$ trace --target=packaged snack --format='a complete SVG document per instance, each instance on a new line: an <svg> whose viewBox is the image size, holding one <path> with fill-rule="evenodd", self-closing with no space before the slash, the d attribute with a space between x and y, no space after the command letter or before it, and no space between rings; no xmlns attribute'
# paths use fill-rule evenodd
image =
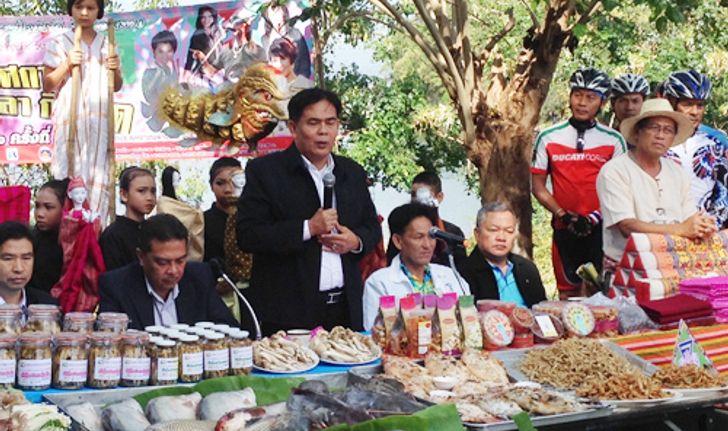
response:
<svg viewBox="0 0 728 431"><path fill-rule="evenodd" d="M230 369L229 354L229 349L224 335L213 332L209 332L205 334L205 341L203 345L204 379L208 379L218 377L222 377L228 375Z"/></svg>
<svg viewBox="0 0 728 431"><path fill-rule="evenodd" d="M51 338L50 334L37 332L26 332L19 337L19 342L20 346L17 364L17 384L19 389L30 391L39 391L47 389L51 386L52 378L52 359Z"/></svg>
<svg viewBox="0 0 728 431"><path fill-rule="evenodd" d="M121 379L121 368L122 362L120 344L121 337L117 334L108 332L94 332L89 334L90 348L88 360L88 373L87 386L98 389L111 388L118 386Z"/></svg>
<svg viewBox="0 0 728 431"><path fill-rule="evenodd" d="M461 331L458 325L455 303L450 297L440 297L437 301L437 308L432 319L431 332L431 345L433 350L447 356L452 356L461 354L462 350Z"/></svg>
<svg viewBox="0 0 728 431"><path fill-rule="evenodd" d="M88 352L86 348L86 342L87 338L85 333L71 332L61 332L55 336L55 348L52 365L52 387L60 389L79 389L83 387L87 380L88 360Z"/></svg>
<svg viewBox="0 0 728 431"><path fill-rule="evenodd" d="M508 317L516 306L516 304L512 302L503 301L497 300L478 300L477 303L478 312L483 313L493 309L500 311Z"/></svg>
<svg viewBox="0 0 728 431"><path fill-rule="evenodd" d="M559 319L561 319L563 308L570 302L566 301L543 301L535 305L531 308L534 314L549 314Z"/></svg>
<svg viewBox="0 0 728 431"><path fill-rule="evenodd" d="M394 324L397 318L396 300L396 296L381 296L379 299L379 310L372 328L372 338L384 351L386 346L387 340Z"/></svg>
<svg viewBox="0 0 728 431"><path fill-rule="evenodd" d="M153 385L171 385L177 382L179 375L179 359L177 345L176 341L168 340L159 340L155 342L156 347L153 355L151 359L151 364L150 383Z"/></svg>
<svg viewBox="0 0 728 431"><path fill-rule="evenodd" d="M480 319L483 335L485 348L489 350L496 350L508 346L513 341L514 331L508 316L497 310L491 310L480 315Z"/></svg>
<svg viewBox="0 0 728 431"><path fill-rule="evenodd" d="M229 333L230 341L229 340L230 357L230 375L249 375L253 368L253 342L248 338L249 334L248 331L236 330Z"/></svg>
<svg viewBox="0 0 728 431"><path fill-rule="evenodd" d="M590 335L594 329L595 325L594 316L590 309L585 305L577 303L569 303L562 309L562 321L567 332L567 335L572 336L584 337Z"/></svg>
<svg viewBox="0 0 728 431"><path fill-rule="evenodd" d="M413 298L413 299L417 308L422 308L423 302L423 296L421 293L415 292L410 294L407 296Z"/></svg>
<svg viewBox="0 0 728 431"><path fill-rule="evenodd" d="M595 305L587 304L594 316L595 320L595 326L594 330L590 336L593 337L616 337L619 333L619 325L618 312L616 307L604 305Z"/></svg>
<svg viewBox="0 0 728 431"><path fill-rule="evenodd" d="M424 359L429 349L432 337L432 322L426 311L421 309L415 309L405 317L405 329L407 336L407 349L406 347L407 356L414 359Z"/></svg>
<svg viewBox="0 0 728 431"><path fill-rule="evenodd" d="M564 333L563 325L560 319L549 314L541 313L534 313L534 319L535 323L531 328L535 338L535 342L540 343L551 343L558 340L563 337Z"/></svg>
<svg viewBox="0 0 728 431"><path fill-rule="evenodd" d="M469 349L483 350L483 339L481 327L479 322L477 310L474 303L474 297L471 295L460 296L458 300L460 321L462 326L463 338L463 347L466 349L471 348Z"/></svg>
<svg viewBox="0 0 728 431"><path fill-rule="evenodd" d="M532 332L526 333L515 333L513 341L510 346L512 348L524 348L533 347L534 343L534 336Z"/></svg>
<svg viewBox="0 0 728 431"><path fill-rule="evenodd" d="M534 323L534 319L533 314L530 310L524 307L515 307L511 313L510 316L511 323L513 324L514 330L516 334L532 334L531 329Z"/></svg>
<svg viewBox="0 0 728 431"><path fill-rule="evenodd" d="M400 299L400 310L389 334L387 342L387 349L388 353L399 356L407 356L408 334L405 325L405 321L416 308L415 299L410 296Z"/></svg>
<svg viewBox="0 0 728 431"><path fill-rule="evenodd" d="M182 339L179 347L180 373L179 381L186 383L196 382L202 380L204 368L203 351L203 346L198 335L189 334Z"/></svg>
<svg viewBox="0 0 728 431"><path fill-rule="evenodd" d="M121 380L121 385L128 387L148 386L151 372L151 356L149 346L149 335L145 332L129 330L122 337L122 343L121 347L122 357Z"/></svg>

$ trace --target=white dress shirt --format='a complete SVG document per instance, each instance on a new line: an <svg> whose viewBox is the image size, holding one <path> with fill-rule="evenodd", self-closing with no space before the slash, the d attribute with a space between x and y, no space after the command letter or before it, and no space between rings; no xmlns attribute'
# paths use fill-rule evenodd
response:
<svg viewBox="0 0 728 431"><path fill-rule="evenodd" d="M155 325L167 326L179 323L177 319L176 305L175 301L179 294L179 288L177 284L165 302L153 289L148 279L145 276L145 281L148 293L152 296Z"/></svg>
<svg viewBox="0 0 728 431"><path fill-rule="evenodd" d="M344 280L343 267L340 255L330 251L323 247L321 257L321 266L319 286L319 291L326 291L344 286ZM326 165L320 170L302 155L302 158L315 184L322 207L323 205L323 195L324 189L323 176L333 171L334 167L334 162L333 157L329 155ZM303 226L303 241L309 241L312 237L309 227L309 221L305 220ZM336 199L334 194L332 200L332 208L336 208Z"/></svg>

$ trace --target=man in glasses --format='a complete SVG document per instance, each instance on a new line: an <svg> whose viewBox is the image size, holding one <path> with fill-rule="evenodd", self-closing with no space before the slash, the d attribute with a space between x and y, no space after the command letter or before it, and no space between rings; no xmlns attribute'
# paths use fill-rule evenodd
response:
<svg viewBox="0 0 728 431"><path fill-rule="evenodd" d="M653 99L645 102L639 115L623 121L621 130L629 141L635 145L627 154L613 159L604 166L597 178L597 188L604 220L604 242L605 264L607 270L615 265L622 257L629 235L635 233L671 234L695 239L708 237L716 231L714 218L698 210L690 193L691 183L690 176L675 163L663 157L672 146L684 141L693 133L694 128L687 116L673 110L666 99Z"/></svg>
<svg viewBox="0 0 728 431"><path fill-rule="evenodd" d="M607 101L610 88L610 79L604 72L591 68L584 68L576 71L570 78L570 107L572 114L570 118L542 131L538 136L534 145L534 161L531 169L532 179L532 191L537 200L553 214L552 225L554 229L552 255L557 284L562 299L579 293L580 280L576 273L577 267L590 261L600 271L602 260L601 216L596 188L596 178L602 166L612 158L625 152L626 146L624 139L618 132L597 122L596 117ZM551 181L551 188L547 188L548 176Z"/></svg>

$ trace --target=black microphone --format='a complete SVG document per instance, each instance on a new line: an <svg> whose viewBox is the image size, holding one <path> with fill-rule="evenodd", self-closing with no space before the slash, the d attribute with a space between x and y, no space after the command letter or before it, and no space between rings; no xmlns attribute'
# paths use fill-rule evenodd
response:
<svg viewBox="0 0 728 431"><path fill-rule="evenodd" d="M464 237L454 234L446 232L434 226L429 229L428 233L431 238L440 239L445 241L451 244L458 245L462 246L465 239Z"/></svg>
<svg viewBox="0 0 728 431"><path fill-rule="evenodd" d="M256 340L262 340L262 333L259 321L256 314L248 300L246 299L237 286L224 271L224 265L221 259L217 257L210 259L209 263L215 277L218 278L222 278L233 290L246 306L254 322L256 333Z"/></svg>
<svg viewBox="0 0 728 431"><path fill-rule="evenodd" d="M336 180L335 174L329 172L324 175L322 179L324 187L323 194L323 209L329 209L333 207L333 190Z"/></svg>

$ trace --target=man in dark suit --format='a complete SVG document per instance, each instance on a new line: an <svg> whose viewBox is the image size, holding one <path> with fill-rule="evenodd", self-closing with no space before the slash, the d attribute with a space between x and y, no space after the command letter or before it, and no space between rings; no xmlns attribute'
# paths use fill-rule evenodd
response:
<svg viewBox="0 0 728 431"><path fill-rule="evenodd" d="M50 304L57 305L57 300L47 293L27 285L32 277L34 262L34 238L29 227L21 223L13 221L9 221L0 224L0 304L13 304L20 305L25 311L26 305L37 304Z"/></svg>
<svg viewBox="0 0 728 431"><path fill-rule="evenodd" d="M487 204L479 210L474 231L477 246L466 260L462 273L476 299L498 299L529 307L546 299L545 291L537 268L531 261L511 252L516 238L518 221L512 209L504 204L496 202Z"/></svg>
<svg viewBox="0 0 728 431"><path fill-rule="evenodd" d="M139 245L137 252L139 261L101 275L99 282L101 297L99 312L122 312L129 316L131 328L142 330L145 326L156 325L169 325L179 323L193 324L199 321L211 321L235 326L239 325L214 288L216 283L209 265L202 263L187 263L188 231L177 218L169 214L158 214L141 223Z"/></svg>
<svg viewBox="0 0 728 431"><path fill-rule="evenodd" d="M294 136L294 143L284 151L252 160L246 166L246 184L238 204L237 221L237 239L241 250L253 253L251 286L247 291L262 320L264 333L269 334L280 329L346 326L356 329L362 329L362 283L357 263L381 239L381 230L368 190L364 170L352 160L332 154L340 123L341 102L334 93L317 88L300 91L289 101L289 128ZM332 208L323 210L324 194L323 177L332 172L336 179Z"/></svg>

